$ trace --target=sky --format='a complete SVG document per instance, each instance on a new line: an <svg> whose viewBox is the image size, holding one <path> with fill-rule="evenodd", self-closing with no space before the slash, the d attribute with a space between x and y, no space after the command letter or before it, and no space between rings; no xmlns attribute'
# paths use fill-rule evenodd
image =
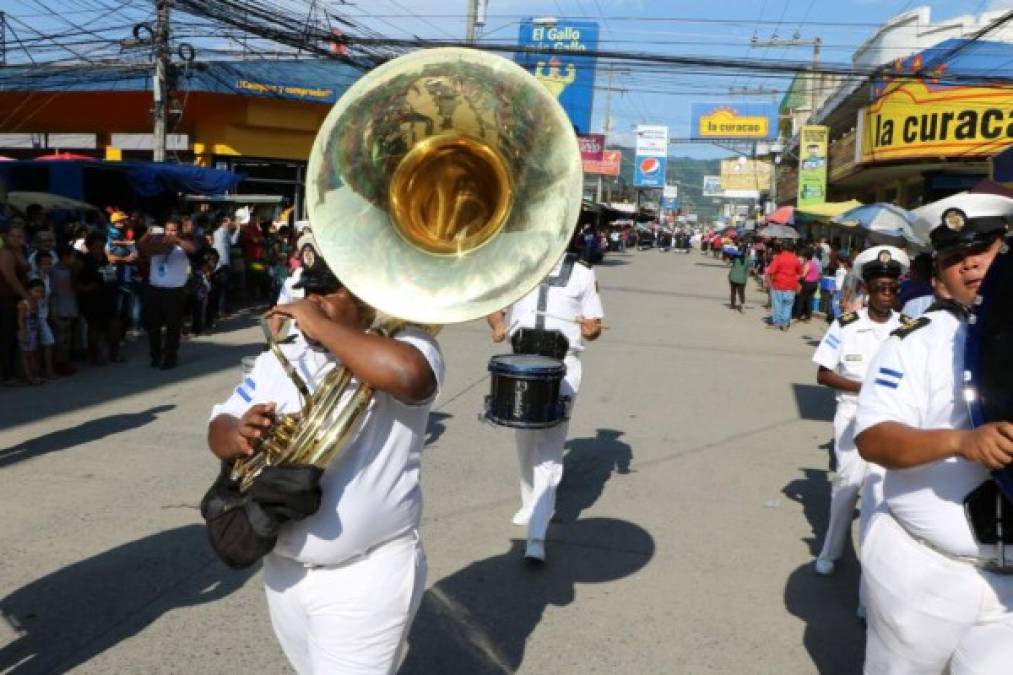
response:
<svg viewBox="0 0 1013 675"><path fill-rule="evenodd" d="M782 41L797 36L802 42L821 38L823 63L848 63L855 49L889 18L925 5L932 10L931 22L992 9L1013 8L1013 0L947 0L921 3L910 0L724 0L719 3L697 0L487 0L487 21L480 40L502 42L517 40L519 21L524 17L576 18L599 22L599 49L715 57L809 61L813 48L763 45L776 36ZM777 102L781 97L789 80L716 74L683 73L676 67L661 70L617 69L611 94L613 143L632 145L636 124L666 124L673 138L689 136L690 107L693 102ZM326 5L392 37L454 40L464 38L467 0L318 0L318 6ZM23 39L34 32L66 31L71 24L88 28L120 19L124 26L151 14L152 0L0 0L0 9L11 15L11 25ZM686 143L671 146L670 155L709 158L728 156L728 150L711 145ZM591 131L602 131L607 94L603 68L598 71ZM18 60L10 33L7 40L12 62ZM293 6L304 6L313 0L280 0Z"/></svg>

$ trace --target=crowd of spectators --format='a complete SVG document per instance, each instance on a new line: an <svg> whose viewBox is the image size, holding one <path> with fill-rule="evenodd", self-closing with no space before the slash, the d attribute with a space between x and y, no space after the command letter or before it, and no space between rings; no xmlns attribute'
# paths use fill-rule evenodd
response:
<svg viewBox="0 0 1013 675"><path fill-rule="evenodd" d="M843 314L865 306L866 293L862 280L852 272L853 251L843 247L839 239L829 242L826 238L810 241L763 239L727 230L705 232L694 236L694 244L699 246L702 254L725 260L729 266L730 308L742 311L744 307L744 291L748 278L752 277L769 297L764 309L772 310L766 322L769 328L787 331L794 322L810 323L815 313L822 314L828 323ZM909 274L902 282L896 309L910 316L917 316L930 302L933 296L931 256L923 253L914 257ZM855 254L866 248L858 245Z"/></svg>
<svg viewBox="0 0 1013 675"><path fill-rule="evenodd" d="M72 376L83 363L99 366L124 361L123 340L148 332L150 366L167 370L176 367L181 336L206 334L241 304L273 304L291 270L299 265L294 243L303 225L260 218L245 207L233 213L174 214L157 220L139 212L129 214L110 207L101 222L82 222L81 218L46 213L39 207L28 207L24 218L11 218L0 227L0 373L4 385L39 384L51 378Z"/></svg>

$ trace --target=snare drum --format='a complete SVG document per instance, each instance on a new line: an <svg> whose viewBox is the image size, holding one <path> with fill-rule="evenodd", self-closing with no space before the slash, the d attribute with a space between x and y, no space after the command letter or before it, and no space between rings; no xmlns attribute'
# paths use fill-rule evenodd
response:
<svg viewBox="0 0 1013 675"><path fill-rule="evenodd" d="M491 376L491 393L485 400L484 418L496 425L518 428L548 428L556 425L568 418L568 403L571 397L561 397L560 390L566 367L561 361L543 356L526 354L503 354L491 357L488 367Z"/></svg>

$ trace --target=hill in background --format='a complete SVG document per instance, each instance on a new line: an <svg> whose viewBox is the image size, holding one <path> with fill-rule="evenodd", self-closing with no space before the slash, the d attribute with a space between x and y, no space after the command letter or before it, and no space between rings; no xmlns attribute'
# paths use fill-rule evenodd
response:
<svg viewBox="0 0 1013 675"><path fill-rule="evenodd" d="M670 157L667 162L667 183L677 185L679 189L679 207L685 213L698 213L702 220L714 219L721 208L714 202L714 198L702 197L703 179L704 175L718 175L720 171L720 159L695 159L687 157ZM614 148L622 151L623 157L620 180L628 186L633 185L634 161L635 150L631 148ZM651 197L654 202L658 197Z"/></svg>

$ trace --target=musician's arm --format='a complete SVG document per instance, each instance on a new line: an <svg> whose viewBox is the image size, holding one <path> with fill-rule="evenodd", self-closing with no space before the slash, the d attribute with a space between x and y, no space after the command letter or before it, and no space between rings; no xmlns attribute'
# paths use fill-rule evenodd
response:
<svg viewBox="0 0 1013 675"><path fill-rule="evenodd" d="M436 377L424 355L412 345L391 338L365 332L359 329L329 320L327 325L315 335L319 342L334 355L362 382L379 391L383 391L408 404L418 404L431 398L437 389Z"/></svg>
<svg viewBox="0 0 1013 675"><path fill-rule="evenodd" d="M358 312L347 291L342 290L323 299L319 296L312 296L294 303L279 306L274 310L294 318L306 337L319 343L338 358L360 381L378 391L386 392L402 402L411 405L421 403L431 398L437 390L437 380L432 368L420 350L408 343L364 331L360 325Z"/></svg>
<svg viewBox="0 0 1013 675"><path fill-rule="evenodd" d="M861 389L862 383L857 381L851 380L843 376L824 366L819 366L817 373L817 383L829 387L833 389L851 393L858 393Z"/></svg>
<svg viewBox="0 0 1013 675"><path fill-rule="evenodd" d="M986 424L973 430L943 429L921 430L896 422L884 422L865 430L856 437L856 444L862 457L890 469L901 469L915 467L956 456L984 465L992 469L1000 469L1013 462L1013 424L1003 422Z"/></svg>
<svg viewBox="0 0 1013 675"><path fill-rule="evenodd" d="M1013 424L1006 422L986 424L973 430L959 429L923 428L925 416L932 402L930 391L934 391L931 378L935 368L942 367L929 362L929 353L923 344L917 341L905 342L899 337L892 337L884 343L870 365L859 398L855 422L856 444L862 458L890 469L902 469L916 467L957 456L996 469L1008 465L1013 459Z"/></svg>
<svg viewBox="0 0 1013 675"><path fill-rule="evenodd" d="M604 312L599 293L596 278L592 270L588 270L586 283L581 300L581 316L577 317L580 327L582 339L589 341L596 340L602 334L602 319Z"/></svg>
<svg viewBox="0 0 1013 675"><path fill-rule="evenodd" d="M486 320L492 331L492 338L494 342L502 342L505 338L508 331L506 320L506 312L501 310L487 315Z"/></svg>

